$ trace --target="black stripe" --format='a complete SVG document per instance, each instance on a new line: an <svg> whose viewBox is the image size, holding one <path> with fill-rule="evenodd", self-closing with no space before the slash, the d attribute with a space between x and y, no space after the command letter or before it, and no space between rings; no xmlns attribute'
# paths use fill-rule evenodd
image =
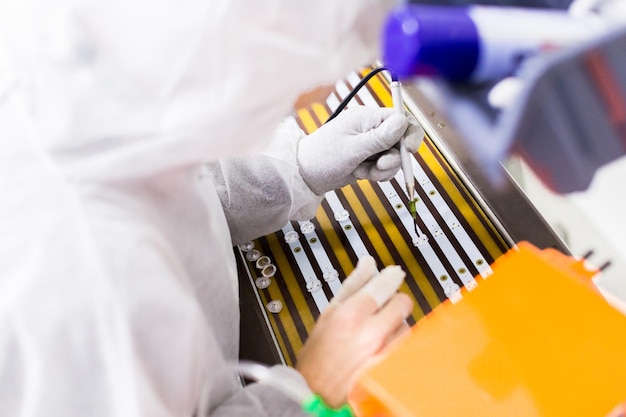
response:
<svg viewBox="0 0 626 417"><path fill-rule="evenodd" d="M360 187L353 187L358 198L366 212L372 221L372 223L381 237L394 260L394 263L402 266L405 272L409 273L409 269L403 261L401 256L396 246L383 225ZM405 281L415 298L424 315L431 311L431 307L425 298L415 279L409 275ZM396 214L388 203L388 201L380 189L376 184L372 183L374 189L377 195L382 202L387 212L391 218L397 218ZM408 243L409 248L413 247L411 239L409 235L403 227L399 226L398 228L403 237L403 240Z"/></svg>

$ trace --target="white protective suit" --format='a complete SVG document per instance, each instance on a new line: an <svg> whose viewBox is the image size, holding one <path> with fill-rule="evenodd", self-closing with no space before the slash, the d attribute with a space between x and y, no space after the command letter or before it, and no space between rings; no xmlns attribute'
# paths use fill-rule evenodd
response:
<svg viewBox="0 0 626 417"><path fill-rule="evenodd" d="M212 416L299 416L298 405L267 386L240 387L227 363L238 358L238 312L236 270L228 226L214 187L199 167L204 160L238 154L266 142L299 93L317 83L331 82L375 57L379 25L389 5L385 0L269 0L0 0L0 303L0 416L191 416L205 386ZM280 228L287 220L311 217L321 198L310 192L298 174L292 140L289 147L275 146L283 153L234 170L224 163L224 187L229 187L231 173L263 184L263 176L273 176L272 204L259 204L246 211L251 223L265 225L267 229L250 231L254 236Z"/></svg>

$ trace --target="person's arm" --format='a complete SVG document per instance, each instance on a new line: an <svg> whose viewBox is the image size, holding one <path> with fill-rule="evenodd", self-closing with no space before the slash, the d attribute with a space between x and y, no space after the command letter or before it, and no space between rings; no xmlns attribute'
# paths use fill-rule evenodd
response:
<svg viewBox="0 0 626 417"><path fill-rule="evenodd" d="M206 164L207 170L215 185L226 215L234 245L275 231L291 220L307 220L313 217L325 193L355 182L360 179L379 181L388 181L400 170L401 162L399 151L396 146L403 137L410 152L416 152L423 140L424 131L412 116L397 114L394 109L359 106L343 111L339 116L309 135L305 135L294 123L285 122L278 129L271 144L263 153L253 156L220 160Z"/></svg>
<svg viewBox="0 0 626 417"><path fill-rule="evenodd" d="M399 266L387 267L378 272L374 259L368 256L360 259L354 271L344 280L341 290L322 313L304 345L298 354L296 369L283 366L276 366L269 369L270 374L260 379L260 383L251 385L218 404L210 413L211 417L226 416L237 417L252 409L253 404L260 406L262 411L271 410L270 416L280 415L295 416L300 415L294 405L301 404L315 394L330 408L336 409L344 406L355 374L363 365L391 343L409 327L405 321L414 305L408 295L396 292L406 276ZM283 413L286 409L295 414Z"/></svg>
<svg viewBox="0 0 626 417"><path fill-rule="evenodd" d="M209 387L213 386L214 390L204 391L205 396L200 399L197 415L205 417L247 417L252 415L262 417L286 416L291 417L312 417L303 411L301 402L285 390L264 382L252 382L245 386L236 386L228 392L227 396L220 397L215 395L215 391L219 391L220 386L224 385L225 380L219 376L219 372L214 371L209 380ZM280 380L297 390L310 392L306 382L300 373L290 367L282 365L275 365L266 369L270 379ZM231 364L227 372L226 378L234 378L236 369L235 364Z"/></svg>
<svg viewBox="0 0 626 417"><path fill-rule="evenodd" d="M296 158L298 142L305 135L295 123L285 122L279 126L269 147L261 154L237 158L223 158L206 164L206 171L213 181L221 201L230 228L233 244L240 244L252 239L274 232L283 226L290 220L307 220L313 217L323 197L312 192L300 175Z"/></svg>

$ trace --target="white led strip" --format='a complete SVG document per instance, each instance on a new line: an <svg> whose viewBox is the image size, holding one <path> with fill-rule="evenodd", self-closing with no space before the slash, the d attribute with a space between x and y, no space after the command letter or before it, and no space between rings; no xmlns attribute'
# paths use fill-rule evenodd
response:
<svg viewBox="0 0 626 417"><path fill-rule="evenodd" d="M443 198L435 188L430 179L419 164L413 164L413 168L417 183L424 191L434 205L441 216L456 238L467 255L473 262L482 277L486 277L491 275L492 271L490 266L475 244L447 204ZM431 195L431 191L436 191Z"/></svg>
<svg viewBox="0 0 626 417"><path fill-rule="evenodd" d="M297 232L298 238L291 241L285 241L289 246L299 268L306 282L307 289L312 296L315 303L320 313L325 309L329 302L322 288L321 281L317 278L312 266L306 254L303 249L299 238L300 234L292 227L291 223L289 223L283 227L282 231L287 236L289 232ZM300 247L300 250L295 249Z"/></svg>
<svg viewBox="0 0 626 417"><path fill-rule="evenodd" d="M421 253L432 272L444 291L444 293L447 297L451 296L461 288L452 280L445 268L428 241L415 246ZM390 182L380 182L379 185L393 207L397 205L401 204L402 208L397 209L396 212L403 226L414 239L417 239L414 228L414 220L401 198L397 194L394 188ZM426 211L428 211L423 202L421 200L415 204L420 215Z"/></svg>
<svg viewBox="0 0 626 417"><path fill-rule="evenodd" d="M359 259L369 254L362 240L349 217L340 223L343 231L350 245ZM329 192L324 196L334 214L336 214L345 210L343 206L334 192Z"/></svg>
<svg viewBox="0 0 626 417"><path fill-rule="evenodd" d="M328 98L326 102L326 103L328 107L331 112L333 111L339 106L340 102L338 98L337 98L335 94L331 94Z"/></svg>
<svg viewBox="0 0 626 417"><path fill-rule="evenodd" d="M314 257L323 273L323 279L329 286L334 296L338 294L337 293L341 287L341 282L339 279L339 273L334 267L322 245L316 232L314 231L305 234L306 240L313 253ZM305 222L300 222L298 223L302 224ZM310 242L313 238L314 242Z"/></svg>

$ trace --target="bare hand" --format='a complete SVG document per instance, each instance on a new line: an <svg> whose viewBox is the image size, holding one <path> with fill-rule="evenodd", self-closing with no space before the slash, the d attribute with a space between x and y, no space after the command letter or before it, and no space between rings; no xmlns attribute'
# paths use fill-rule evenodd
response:
<svg viewBox="0 0 626 417"><path fill-rule="evenodd" d="M412 312L413 302L406 294L396 293L406 274L397 266L387 267L377 275L375 260L369 256L361 259L352 273L344 282L340 292L321 315L299 355L296 368L304 377L313 391L322 396L329 406L338 407L345 403L354 373L369 359L375 355L408 327L404 320Z"/></svg>

